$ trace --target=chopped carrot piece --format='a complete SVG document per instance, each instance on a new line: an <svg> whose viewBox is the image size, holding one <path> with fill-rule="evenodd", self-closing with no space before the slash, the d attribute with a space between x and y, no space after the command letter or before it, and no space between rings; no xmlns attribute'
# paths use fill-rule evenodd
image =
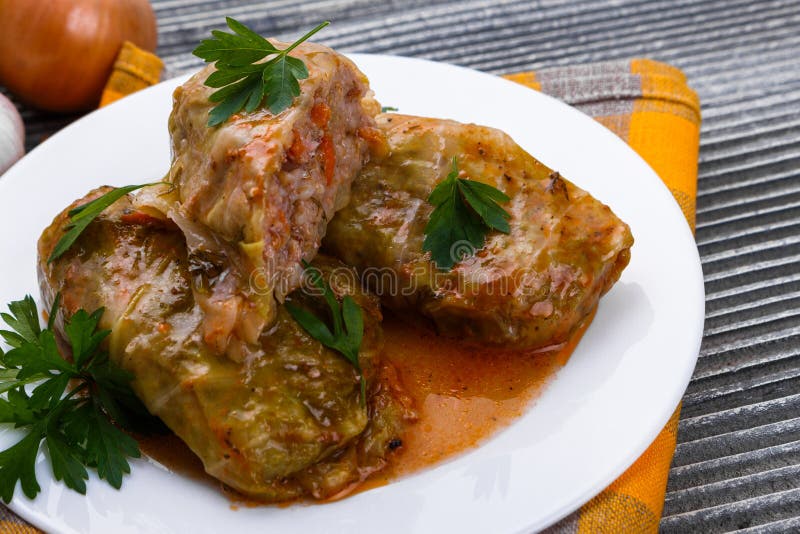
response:
<svg viewBox="0 0 800 534"><path fill-rule="evenodd" d="M325 102L318 102L312 107L310 115L313 123L320 128L326 128L331 116L331 110Z"/></svg>
<svg viewBox="0 0 800 534"><path fill-rule="evenodd" d="M295 162L299 163L303 161L308 151L308 147L304 141L301 135L294 131L294 139L290 147L287 152L289 158Z"/></svg>
<svg viewBox="0 0 800 534"><path fill-rule="evenodd" d="M319 150L322 157L322 165L327 185L331 185L334 176L336 161L335 151L332 139L329 135L325 135L320 143Z"/></svg>
<svg viewBox="0 0 800 534"><path fill-rule="evenodd" d="M127 212L120 216L121 221L126 224L146 226L167 227L173 226L172 225L171 221L156 217L153 216L138 210Z"/></svg>

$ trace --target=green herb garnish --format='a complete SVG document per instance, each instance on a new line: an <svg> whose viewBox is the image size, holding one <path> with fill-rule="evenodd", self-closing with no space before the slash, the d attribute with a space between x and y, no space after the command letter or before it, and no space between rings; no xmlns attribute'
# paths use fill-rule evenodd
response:
<svg viewBox="0 0 800 534"><path fill-rule="evenodd" d="M209 63L215 63L216 70L205 80L205 85L219 89L210 95L209 100L218 103L209 113L208 126L212 127L222 123L243 109L251 113L263 104L275 115L288 108L300 93L299 80L307 78L309 74L304 62L287 54L330 23L325 21L283 50L278 49L266 39L235 19L227 17L226 21L233 34L217 30L212 31L213 39L204 40L191 53ZM275 56L265 62L256 63L269 56Z"/></svg>
<svg viewBox="0 0 800 534"><path fill-rule="evenodd" d="M399 108L390 106L385 106L381 107L381 113L394 112L400 111L399 110Z"/></svg>
<svg viewBox="0 0 800 534"><path fill-rule="evenodd" d="M82 494L86 492L87 468L94 468L100 478L119 490L124 475L130 472L129 457L140 457L138 443L112 423L131 427L136 419L150 417L128 386L132 376L111 362L106 352L99 347L110 331L97 329L103 308L90 314L80 309L65 325L67 340L72 352L72 362L65 361L59 353L53 328L59 303L58 296L50 312L48 328L40 328L36 304L29 295L23 300L9 303L9 312L0 315L11 330L0 330L0 335L12 348L6 353L0 352L0 383L6 395L0 398L0 423L9 423L26 433L17 443L0 453L0 498L7 503L11 501L18 480L26 496L33 499L40 490L35 473L35 463L42 441L47 444L53 474L56 480L63 480L66 486Z"/></svg>
<svg viewBox="0 0 800 534"><path fill-rule="evenodd" d="M365 406L366 400L366 382L359 361L359 352L363 336L364 325L361 308L350 295L345 295L340 304L328 283L323 280L320 272L315 269L310 269L309 263L303 262L311 283L321 291L328 305L333 322L333 334L324 321L305 309L287 302L286 308L295 320L305 329L307 333L327 347L339 352L349 361L360 375L361 406Z"/></svg>
<svg viewBox="0 0 800 534"><path fill-rule="evenodd" d="M59 239L47 261L48 264L62 256L74 243L91 222L97 218L102 212L128 193L149 186L166 184L166 181L137 185L130 185L114 189L89 202L72 209L68 212L69 222L64 228L65 234Z"/></svg>
<svg viewBox="0 0 800 534"><path fill-rule="evenodd" d="M509 197L494 187L483 183L458 177L459 173L457 158L453 157L451 171L446 178L434 188L427 200L435 207L425 228L425 238L423 244L423 250L431 252L431 257L439 269L448 270L456 263L474 254L474 252L484 246L487 233L492 229L508 234L510 230L508 222L510 214L497 204L509 202Z"/></svg>

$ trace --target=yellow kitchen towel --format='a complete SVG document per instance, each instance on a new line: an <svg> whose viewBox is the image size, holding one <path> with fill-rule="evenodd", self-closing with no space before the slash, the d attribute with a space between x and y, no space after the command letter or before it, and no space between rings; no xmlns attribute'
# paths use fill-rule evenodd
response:
<svg viewBox="0 0 800 534"><path fill-rule="evenodd" d="M112 72L101 96L100 107L107 105L127 95L158 83L163 66L163 62L155 55L139 48L129 41L124 41L113 67Z"/></svg>
<svg viewBox="0 0 800 534"><path fill-rule="evenodd" d="M646 59L633 60L544 69L539 71L510 74L507 78L560 99L576 107L606 126L630 145L658 174L673 194L694 231L700 124L700 105L696 93L687 85L685 75L678 69L666 64Z"/></svg>
<svg viewBox="0 0 800 534"><path fill-rule="evenodd" d="M658 174L672 193L694 231L695 219L700 122L700 105L696 93L689 88L683 73L672 66L646 59L630 60L511 74L507 78L560 99L580 109L610 129L630 145ZM617 480L577 511L547 530L548 534L585 534L656 533L663 508L669 469L675 449L680 406L678 406L664 429L640 458Z"/></svg>
<svg viewBox="0 0 800 534"><path fill-rule="evenodd" d="M700 118L699 100L688 86L682 71L668 65L645 59L546 69L509 75L507 78L547 93L577 107L609 128L624 140L649 163L666 184L681 207L690 226L694 229ZM662 512L669 469L675 448L680 405L664 429L640 458L611 485L581 508L549 529L548 533L581 534L656 533ZM158 58L140 50L127 47L121 53L103 97L103 104L157 82L162 65ZM26 534L39 532L0 505L0 533Z"/></svg>

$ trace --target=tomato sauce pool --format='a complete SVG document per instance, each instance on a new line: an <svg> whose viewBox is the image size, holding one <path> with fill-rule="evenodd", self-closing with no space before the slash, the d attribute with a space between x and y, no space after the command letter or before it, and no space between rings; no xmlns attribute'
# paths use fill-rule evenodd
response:
<svg viewBox="0 0 800 534"><path fill-rule="evenodd" d="M550 350L528 351L512 351L466 345L456 340L440 337L389 315L383 322L385 345L383 356L396 368L406 394L413 400L419 419L409 426L403 438L402 447L392 456L390 465L353 490L362 491L384 485L399 477L407 475L456 455L478 445L525 412L550 379L567 361L593 317L589 316L568 343ZM221 485L203 471L202 464L176 436L167 436L139 438L142 451L153 460L172 471L214 484ZM226 488L225 492L235 503L247 506L260 505ZM341 498L351 492L347 490L336 497Z"/></svg>
<svg viewBox="0 0 800 534"><path fill-rule="evenodd" d="M412 398L419 418L415 424L410 425L403 439L403 446L387 469L374 475L364 489L388 483L393 479L422 469L476 446L524 413L552 376L564 365L591 321L589 316L569 342L560 347L542 351L513 351L471 346L424 331L389 316L383 323L385 339L384 357L396 367L406 393Z"/></svg>

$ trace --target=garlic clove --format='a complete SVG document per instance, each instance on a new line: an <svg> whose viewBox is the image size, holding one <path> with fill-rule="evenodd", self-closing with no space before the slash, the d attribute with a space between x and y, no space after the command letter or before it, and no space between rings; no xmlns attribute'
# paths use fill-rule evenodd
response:
<svg viewBox="0 0 800 534"><path fill-rule="evenodd" d="M25 154L24 146L25 134L23 121L18 111L11 101L4 95L0 93L0 176L17 161Z"/></svg>

